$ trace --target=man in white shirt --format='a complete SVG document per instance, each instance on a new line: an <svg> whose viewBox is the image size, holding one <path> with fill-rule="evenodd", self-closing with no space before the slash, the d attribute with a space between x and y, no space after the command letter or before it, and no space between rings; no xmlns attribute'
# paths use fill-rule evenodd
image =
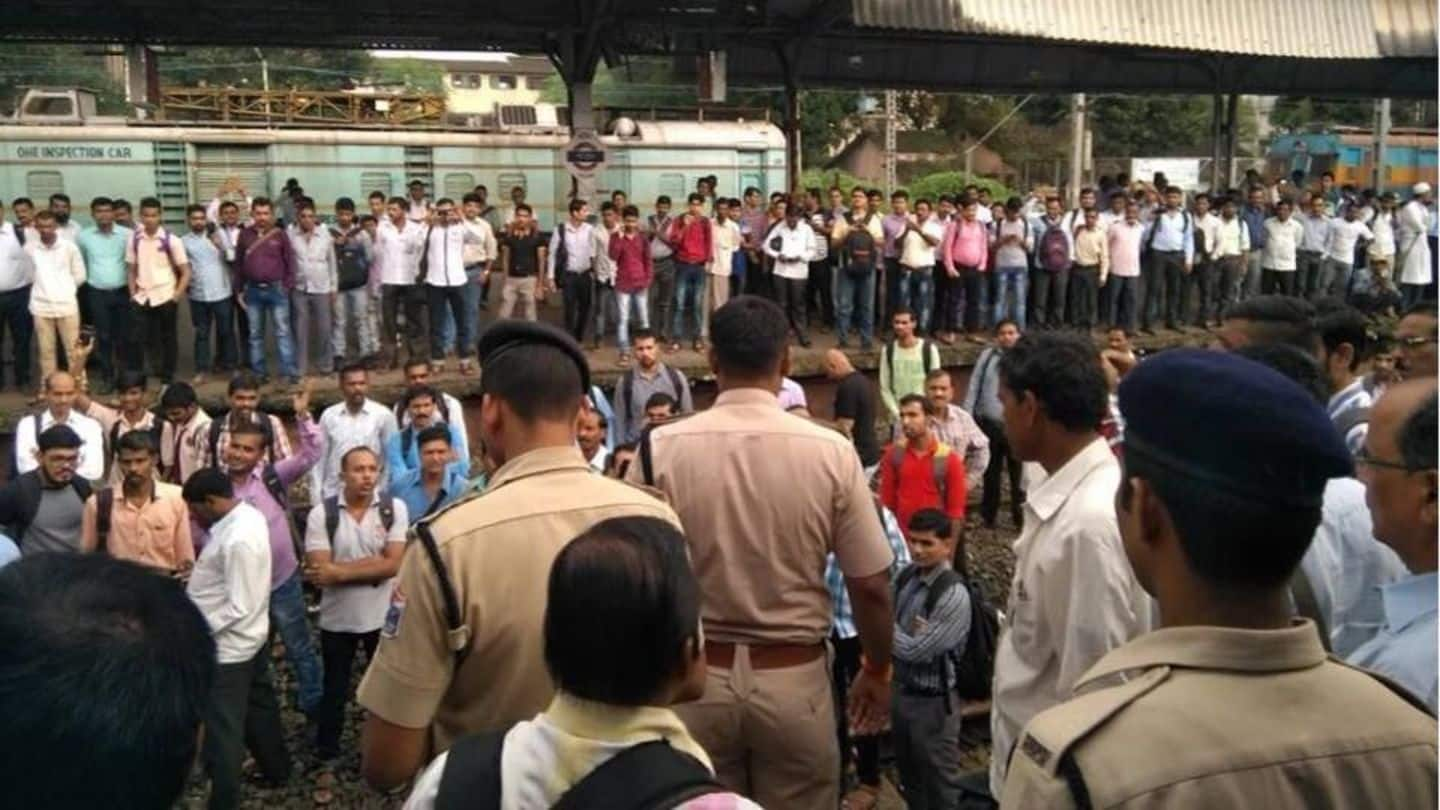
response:
<svg viewBox="0 0 1440 810"><path fill-rule="evenodd" d="M1036 714L1069 699L1073 685L1103 655L1150 629L1152 606L1134 576L1121 541L1113 505L1121 471L1105 440L1095 431L1107 408L1107 385L1089 336L1048 332L1024 337L1000 359L1000 391L1006 434L1017 458L1043 466L1048 477L1027 491L1022 534L1015 545L1016 567L996 653L991 722L993 749L989 778L990 794L1000 796L1010 756L1022 729Z"/></svg>
<svg viewBox="0 0 1440 810"><path fill-rule="evenodd" d="M1177 329L1183 312L1183 278L1192 271L1194 263L1194 222L1190 214L1182 209L1183 193L1178 187L1171 186L1164 191L1164 209L1156 213L1144 238L1144 249L1149 253L1144 258L1141 317L1141 333L1154 334L1152 323L1163 315L1168 329Z"/></svg>
<svg viewBox="0 0 1440 810"><path fill-rule="evenodd" d="M1297 249L1297 293L1312 300L1324 294L1322 283L1324 262L1330 238L1330 232L1333 220L1327 212L1326 198L1317 195L1309 199L1309 207L1299 219L1303 229L1302 239Z"/></svg>
<svg viewBox="0 0 1440 810"><path fill-rule="evenodd" d="M577 342L582 342L592 303L595 248L594 227L587 220L589 213L588 205L584 200L572 199L569 205L569 216L552 234L549 245L546 275L549 288L561 290L564 304L564 327Z"/></svg>
<svg viewBox="0 0 1440 810"><path fill-rule="evenodd" d="M179 300L186 298L190 281L190 267L180 238L162 226L162 208L159 199L148 197L141 200L139 206L140 227L135 230L126 252L126 261L129 275L131 340L134 356L130 358L130 369L143 369L142 353L148 354L152 373L163 385L173 382L178 352L176 325Z"/></svg>
<svg viewBox="0 0 1440 810"><path fill-rule="evenodd" d="M1436 217L1430 207L1433 200L1431 187L1427 182L1416 183L1412 190L1413 196L1401 209L1396 219L1397 237L1397 262L1398 279L1403 297L1403 308L1408 309L1420 301L1427 286L1433 283L1431 247L1427 238Z"/></svg>
<svg viewBox="0 0 1440 810"><path fill-rule="evenodd" d="M1364 210L1358 203L1346 207L1342 217L1331 220L1321 278L1315 297L1330 295L1349 300L1354 264L1357 254L1357 244L1374 239L1374 234L1365 223Z"/></svg>
<svg viewBox="0 0 1440 810"><path fill-rule="evenodd" d="M809 263L814 252L814 234L807 222L803 221L802 200L793 197L787 202L785 219L766 236L761 248L774 262L773 273L777 302L786 313L790 327L802 347L809 347L811 343L807 335L805 293L809 270Z"/></svg>
<svg viewBox="0 0 1440 810"><path fill-rule="evenodd" d="M456 352L462 374L469 374L471 370L470 355L474 342L474 336L470 329L472 323L466 308L465 286L469 283L464 252L467 245L484 245L485 237L463 221L461 212L448 197L436 201L430 225L426 228L424 282L427 291L430 320L430 357L439 372L443 372L446 354L445 325L453 322L457 331ZM446 317L447 305L450 318Z"/></svg>
<svg viewBox="0 0 1440 810"><path fill-rule="evenodd" d="M721 198L715 201L715 217L712 223L712 242L714 246L714 255L707 268L709 277L707 287L702 326L702 339L708 339L710 315L724 305L734 295L738 295L740 291L734 289L734 256L742 247L743 237L734 216L738 206L732 206L733 200ZM807 300L814 300L818 294L821 301L821 309L827 322L833 318L833 301L828 263L824 265L825 270L820 271L826 281L823 291L812 294L816 284L817 265L812 261L807 287Z"/></svg>
<svg viewBox="0 0 1440 810"><path fill-rule="evenodd" d="M897 306L909 308L917 314L917 330L920 335L929 334L934 291L934 273L937 262L937 248L945 234L945 224L934 214L931 202L922 197L915 202L915 220L908 223L898 239L900 250L899 262L901 274L897 289L898 293Z"/></svg>
<svg viewBox="0 0 1440 810"><path fill-rule="evenodd" d="M590 346L594 349L598 349L605 334L607 315L614 313L618 322L616 291L617 264L609 255L610 239L620 228L620 211L612 200L602 203L600 224L593 229L594 281L593 305L595 320L595 327Z"/></svg>
<svg viewBox="0 0 1440 810"><path fill-rule="evenodd" d="M317 721L317 754L323 762L339 757L345 706L350 693L351 671L357 649L364 647L367 661L373 658L391 600L391 580L399 570L409 523L405 502L379 490L381 457L364 446L351 449L341 458L343 495L327 498L308 514L305 538L305 580L322 591L319 622L325 681Z"/></svg>
<svg viewBox="0 0 1440 810"><path fill-rule="evenodd" d="M386 205L386 220L377 226L375 256L378 272L372 272L372 279L378 278L380 285L382 320L380 339L382 371L395 368L397 361L398 314L403 310L405 322L404 348L407 358L429 358L424 346L427 330L425 290L417 283L420 258L424 248L426 226L406 218L407 200L401 197L392 197Z"/></svg>
<svg viewBox="0 0 1440 810"><path fill-rule="evenodd" d="M86 276L85 267L80 250L73 241L60 238L54 214L42 210L34 218L37 240L25 242L24 251L33 269L35 282L30 295L29 309L37 331L41 378L46 378L57 369L57 345L68 351L78 340L80 321L78 291Z"/></svg>
<svg viewBox="0 0 1440 810"><path fill-rule="evenodd" d="M77 474L90 481L98 481L104 476L105 456L103 431L97 421L73 409L77 394L77 385L74 377L66 371L56 371L46 378L44 395L46 403L45 410L20 418L15 429L16 470L20 475L37 468L38 462L35 456L39 435L54 424L68 425L80 438L82 443L79 450Z"/></svg>
<svg viewBox="0 0 1440 810"><path fill-rule="evenodd" d="M217 468L206 468L187 480L181 493L193 517L209 533L185 589L210 626L219 665L204 719L203 763L212 783L209 810L230 810L239 807L242 763L248 746L262 774L272 783L284 783L290 775L290 758L285 743L278 702L270 676L268 642L271 562L267 523L259 511L235 497L229 478Z"/></svg>
<svg viewBox="0 0 1440 810"><path fill-rule="evenodd" d="M425 193L425 183L419 179L412 179L408 185L409 196L405 203L407 219L418 224L425 224L430 217L432 212L431 204Z"/></svg>
<svg viewBox="0 0 1440 810"><path fill-rule="evenodd" d="M479 311L486 303L488 289L486 280L488 267L498 258L497 225L499 221L498 211L486 204L482 186L474 192L465 195L461 205L464 225L477 239L472 242L466 242L462 251L467 281L464 294L466 316L470 323L469 335L479 337Z"/></svg>
<svg viewBox="0 0 1440 810"><path fill-rule="evenodd" d="M1292 217L1293 207L1288 200L1283 199L1274 206L1275 216L1265 220L1266 242L1262 259L1262 294L1300 295L1300 291L1297 287L1297 251L1304 237L1304 226Z"/></svg>
<svg viewBox="0 0 1440 810"><path fill-rule="evenodd" d="M1241 286L1246 277L1248 256L1251 248L1250 235L1247 222L1238 215L1238 205L1234 197L1226 197L1221 204L1221 215L1215 231L1215 244L1211 255L1216 265L1218 303L1215 309L1212 323L1217 324L1231 304L1238 300Z"/></svg>
<svg viewBox="0 0 1440 810"><path fill-rule="evenodd" d="M4 331L9 330L12 344L14 381L18 389L25 390L30 386L30 359L33 318L28 308L33 276L32 265L22 245L22 231L19 225L3 221L3 203L0 203L0 342L3 342Z"/></svg>
<svg viewBox="0 0 1440 810"><path fill-rule="evenodd" d="M1193 226L1195 249L1193 269L1186 278L1181 303L1182 318L1188 301L1193 297L1196 302L1195 316L1192 322L1197 328L1204 328L1213 316L1219 318L1216 309L1217 244L1220 219L1212 210L1211 198L1204 194L1197 194L1193 206Z"/></svg>
<svg viewBox="0 0 1440 810"><path fill-rule="evenodd" d="M322 434L320 459L311 472L311 496L325 498L336 496L340 488L340 460L350 449L365 446L383 458L384 449L389 438L397 429L395 416L381 404L368 398L368 373L363 366L353 365L339 371L339 381L343 400L330 406L323 412L319 422Z"/></svg>
<svg viewBox="0 0 1440 810"><path fill-rule="evenodd" d="M313 203L306 201L297 206L297 228L289 235L297 264L294 287L291 293L297 366L302 377L308 375L311 369L312 331L318 336L318 356L313 369L321 374L331 374L334 356L333 335L333 312L338 290L338 269L334 240L327 230L320 227L318 217Z"/></svg>

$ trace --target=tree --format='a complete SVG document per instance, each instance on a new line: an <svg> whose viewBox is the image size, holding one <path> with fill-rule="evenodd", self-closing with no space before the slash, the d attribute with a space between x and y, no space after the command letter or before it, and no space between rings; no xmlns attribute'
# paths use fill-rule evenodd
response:
<svg viewBox="0 0 1440 810"><path fill-rule="evenodd" d="M399 85L414 91L444 92L443 69L439 63L412 59L380 59L365 51L345 50L223 48L190 48L172 55L161 54L159 64L162 84L189 86L201 85L245 87L259 90L262 86L261 55L268 66L271 89L337 90L347 86L368 84Z"/></svg>
<svg viewBox="0 0 1440 810"><path fill-rule="evenodd" d="M8 43L0 54L0 109L7 113L13 112L26 86L79 87L96 92L98 113L109 115L124 114L125 108L123 87L105 71L104 57L96 53L97 48L81 46L19 43Z"/></svg>

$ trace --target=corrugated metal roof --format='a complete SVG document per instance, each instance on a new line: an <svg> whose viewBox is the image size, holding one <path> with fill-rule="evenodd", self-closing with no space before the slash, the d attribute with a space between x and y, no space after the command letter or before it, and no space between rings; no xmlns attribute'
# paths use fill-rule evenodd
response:
<svg viewBox="0 0 1440 810"><path fill-rule="evenodd" d="M1252 54L1261 56L1324 59L1371 59L1385 57L1436 56L1436 10L1433 0L1203 0L1199 3L1165 0L852 0L853 23L859 28L881 28L1094 43L1205 52Z"/></svg>

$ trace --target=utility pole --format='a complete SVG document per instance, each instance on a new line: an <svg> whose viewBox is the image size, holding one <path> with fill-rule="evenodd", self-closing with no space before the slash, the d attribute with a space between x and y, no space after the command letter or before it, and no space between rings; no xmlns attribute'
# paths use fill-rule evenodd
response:
<svg viewBox="0 0 1440 810"><path fill-rule="evenodd" d="M1080 189L1083 182L1083 173L1085 161L1086 102L1084 93L1072 94L1071 110L1072 116L1072 136L1069 184L1067 196L1070 208L1078 207Z"/></svg>
<svg viewBox="0 0 1440 810"><path fill-rule="evenodd" d="M262 89L264 93L264 101L267 129L270 125L270 120L271 102L269 94L270 90L270 79L268 69L268 60L261 49L257 47L253 49L256 56L260 61L262 85Z"/></svg>
<svg viewBox="0 0 1440 810"><path fill-rule="evenodd" d="M885 190L887 198L894 192L897 186L896 156L897 94L895 90L886 90L884 96L884 112L885 116L884 131L884 156Z"/></svg>
<svg viewBox="0 0 1440 810"><path fill-rule="evenodd" d="M1387 178L1385 169L1387 140L1391 126L1391 102L1389 98L1376 99L1375 106L1374 140L1372 177L1372 187L1378 192L1383 192Z"/></svg>

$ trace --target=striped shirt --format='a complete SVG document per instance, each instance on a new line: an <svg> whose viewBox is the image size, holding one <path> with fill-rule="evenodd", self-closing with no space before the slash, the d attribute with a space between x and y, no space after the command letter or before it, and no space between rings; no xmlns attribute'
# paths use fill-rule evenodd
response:
<svg viewBox="0 0 1440 810"><path fill-rule="evenodd" d="M827 558L825 581L831 597L833 620L833 632L838 638L847 639L857 637L858 631L854 621L852 608L844 578L832 552ZM892 578L897 572L910 563L909 551L905 538L893 513L882 506L877 506L885 534L894 555L891 571Z"/></svg>
<svg viewBox="0 0 1440 810"><path fill-rule="evenodd" d="M1374 397L1366 387L1364 377L1357 377L1354 381L1333 395L1327 405L1327 413L1338 429L1351 413L1359 409L1367 409L1373 406ZM1368 422L1360 422L1350 427L1342 438L1353 454L1364 444L1368 430Z"/></svg>
<svg viewBox="0 0 1440 810"><path fill-rule="evenodd" d="M917 572L896 596L896 616L893 653L895 682L903 692L938 695L953 687L955 680L954 664L946 654L965 644L970 627L971 609L968 589L960 583L955 584L938 598L933 611L927 616L922 616L930 589L943 570L950 566L947 561L929 570ZM941 661L945 670L943 676L936 661ZM923 618L923 623L917 626L916 618Z"/></svg>

